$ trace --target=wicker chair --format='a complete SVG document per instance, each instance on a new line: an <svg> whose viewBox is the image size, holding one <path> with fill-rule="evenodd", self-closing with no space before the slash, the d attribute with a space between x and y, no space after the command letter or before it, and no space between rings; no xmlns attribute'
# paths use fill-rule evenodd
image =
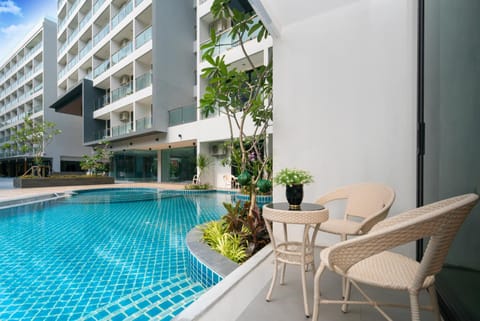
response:
<svg viewBox="0 0 480 321"><path fill-rule="evenodd" d="M336 244L323 250L320 255L321 259L321 264L315 275L314 286L314 303L313 320L317 320L319 315L319 305L331 303L342 304L342 311L347 312L348 304L370 304L376 309L388 320L392 320L381 308L381 306L402 306L397 304L388 304L374 301L360 288L359 283L370 285L383 288L408 291L410 296L411 321L420 321L419 308L425 308L434 312L436 319L440 320L434 284L434 277L441 269L451 243L464 220L478 200L478 194L466 194L441 201L419 208L411 210L383 221L374 226L368 234ZM348 279L345 298L341 300L329 300L320 296L320 279L326 268ZM395 247L415 241L422 238L430 238L421 263L403 255L387 251ZM431 305L427 307L419 307L418 294L421 289L427 289L430 294ZM358 289L367 301L350 301L350 291L351 285Z"/></svg>
<svg viewBox="0 0 480 321"><path fill-rule="evenodd" d="M320 231L336 234L340 235L342 241L346 240L348 235L361 235L366 233L378 222L386 218L395 198L395 194L392 188L385 185L376 183L361 183L342 187L323 196L316 200L317 203L328 207L327 203L337 200L342 200L346 198L347 202L343 219L337 219L331 218L320 226ZM332 215L332 211L330 211L330 218Z"/></svg>

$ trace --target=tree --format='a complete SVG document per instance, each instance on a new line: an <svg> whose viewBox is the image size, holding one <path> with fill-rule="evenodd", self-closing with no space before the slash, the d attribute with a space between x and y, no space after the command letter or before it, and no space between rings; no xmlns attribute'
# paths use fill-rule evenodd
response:
<svg viewBox="0 0 480 321"><path fill-rule="evenodd" d="M24 154L32 154L35 165L41 165L44 148L52 142L55 136L61 133L61 130L57 129L55 123L47 121L37 121L25 115L23 126L21 128L15 129L13 134L11 137L12 143L6 143L1 147L4 149L11 149L22 152Z"/></svg>
<svg viewBox="0 0 480 321"><path fill-rule="evenodd" d="M270 179L271 171L271 157L265 152L267 137L267 131L273 119L272 88L272 64L257 66L247 52L245 45L246 40L255 36L258 42L268 37L268 32L262 22L254 17L254 12L241 12L231 6L231 0L215 0L212 5L211 11L215 19L222 19L231 21L232 27L229 33L230 43L225 43L224 38L216 35L213 28L210 35L210 40L201 47L204 53L201 57L211 65L202 70L202 76L209 81L204 94L200 101L201 112L206 116L218 112L226 114L230 133L230 164L239 164L240 169L239 182L248 188L251 200L250 209L250 215L255 207L256 185L260 179ZM223 56L214 56L218 47L239 45L245 57L247 68L242 70L226 63ZM254 128L253 132L247 132L247 125L249 121L253 122ZM238 136L233 135L238 131Z"/></svg>
<svg viewBox="0 0 480 321"><path fill-rule="evenodd" d="M207 156L203 154L200 154L197 156L196 163L198 171L197 173L198 181L202 182L201 181L201 175L205 169L209 167L212 163L212 159Z"/></svg>
<svg viewBox="0 0 480 321"><path fill-rule="evenodd" d="M93 148L93 155L83 155L83 159L80 163L81 169L89 171L87 173L98 175L98 173L108 171L108 165L113 154L113 152L109 150L109 146L108 142L104 141L100 143L100 144Z"/></svg>

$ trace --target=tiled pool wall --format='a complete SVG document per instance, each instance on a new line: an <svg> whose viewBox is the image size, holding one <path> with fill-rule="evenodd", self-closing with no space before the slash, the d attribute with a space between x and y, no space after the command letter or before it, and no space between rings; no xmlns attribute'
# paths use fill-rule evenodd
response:
<svg viewBox="0 0 480 321"><path fill-rule="evenodd" d="M224 278L201 262L190 250L187 255L187 274L194 282L198 282L202 284L205 288L209 288L215 285Z"/></svg>
<svg viewBox="0 0 480 321"><path fill-rule="evenodd" d="M272 195L256 195L256 199L257 205L260 209L264 206L262 205L268 204L272 202ZM244 194L237 193L232 195L232 200L233 202L240 201L242 204L250 199L250 196L245 194Z"/></svg>

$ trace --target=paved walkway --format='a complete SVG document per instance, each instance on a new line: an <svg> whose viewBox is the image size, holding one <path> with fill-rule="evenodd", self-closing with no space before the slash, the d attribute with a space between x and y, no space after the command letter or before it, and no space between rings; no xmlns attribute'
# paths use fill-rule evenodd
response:
<svg viewBox="0 0 480 321"><path fill-rule="evenodd" d="M184 184L153 183L124 182L112 184L98 185L61 186L36 188L13 188L13 178L0 178L0 202L8 200L19 199L32 196L70 191L86 189L107 188L116 188L135 187L139 188L143 187L148 188L173 189L184 189Z"/></svg>

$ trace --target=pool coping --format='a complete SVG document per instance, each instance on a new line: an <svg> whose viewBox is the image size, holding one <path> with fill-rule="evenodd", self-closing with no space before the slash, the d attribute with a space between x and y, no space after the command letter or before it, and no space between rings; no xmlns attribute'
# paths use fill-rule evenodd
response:
<svg viewBox="0 0 480 321"><path fill-rule="evenodd" d="M32 204L40 202L49 201L67 197L72 194L69 192L60 192L56 193L52 193L42 194L34 196L30 196L14 198L0 201L0 209L7 209L13 207Z"/></svg>
<svg viewBox="0 0 480 321"><path fill-rule="evenodd" d="M201 241L202 237L201 225L197 226L188 232L186 238L186 242L187 248L194 257L208 268L213 271L219 275L223 278L239 267L240 265L234 262L217 252L213 250L207 245Z"/></svg>

